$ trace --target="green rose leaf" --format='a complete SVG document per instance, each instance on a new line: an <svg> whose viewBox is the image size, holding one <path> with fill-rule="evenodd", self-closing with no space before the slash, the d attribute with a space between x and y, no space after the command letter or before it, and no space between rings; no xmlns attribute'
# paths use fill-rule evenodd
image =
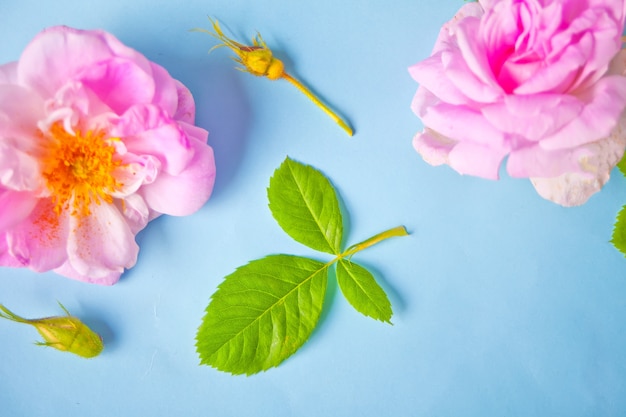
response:
<svg viewBox="0 0 626 417"><path fill-rule="evenodd" d="M196 346L202 363L233 374L251 374L266 370L279 364L299 349L308 338L317 324L322 308L326 290L328 265L311 259L288 255L270 255L241 267L226 278L213 295L196 337Z"/></svg>
<svg viewBox="0 0 626 417"><path fill-rule="evenodd" d="M295 161L287 157L271 178L268 190L269 207L274 218L285 232L295 240L311 248L325 253L340 254L343 229L342 215L334 188L328 179L319 171L312 167Z"/></svg>
<svg viewBox="0 0 626 417"><path fill-rule="evenodd" d="M626 256L626 206L623 206L617 216L616 223L615 222L611 243L621 252Z"/></svg>
<svg viewBox="0 0 626 417"><path fill-rule="evenodd" d="M336 273L339 286L344 296L355 309L362 314L384 322L391 323L392 309L391 304L385 292L378 284L371 273L365 268L351 261L342 259L338 261L337 266Z"/></svg>
<svg viewBox="0 0 626 417"><path fill-rule="evenodd" d="M620 161L617 165L622 174L626 176L626 154Z"/></svg>

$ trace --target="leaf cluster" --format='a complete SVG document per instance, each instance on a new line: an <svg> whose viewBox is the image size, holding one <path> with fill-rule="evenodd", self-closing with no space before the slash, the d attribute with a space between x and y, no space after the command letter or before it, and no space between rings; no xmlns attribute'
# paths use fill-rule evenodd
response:
<svg viewBox="0 0 626 417"><path fill-rule="evenodd" d="M202 363L233 374L253 374L276 366L298 350L308 339L316 326L323 308L330 268L336 263L336 275L339 287L350 304L362 314L390 324L392 308L387 296L370 271L351 260L352 255L385 239L408 234L402 225L384 232L342 251L343 231L343 219L336 191L329 180L320 171L287 157L271 178L268 190L269 207L273 216L282 229L296 241L317 251L333 255L333 259L326 263L310 258L285 254L271 255L248 263L226 277L212 296L197 334L196 346Z"/></svg>

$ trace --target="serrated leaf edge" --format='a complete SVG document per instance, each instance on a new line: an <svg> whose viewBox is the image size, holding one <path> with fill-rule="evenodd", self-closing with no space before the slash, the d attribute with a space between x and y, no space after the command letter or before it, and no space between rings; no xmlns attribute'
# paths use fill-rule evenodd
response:
<svg viewBox="0 0 626 417"><path fill-rule="evenodd" d="M339 259L337 263L337 268L344 263L352 264L362 268L370 274L374 282L382 292L385 296L390 308L391 312L388 319L384 319L376 317L366 314L358 309L346 295L345 296L344 290L340 284L339 285L343 295L354 309L361 314L367 317L383 322L388 323L392 325L391 318L393 315L393 311L391 308L391 304L385 291L375 279L374 274L365 267L361 265L354 263L350 260L343 259ZM371 298L369 293L360 285L359 281L355 279L348 269L342 265L345 271L355 284L361 289L362 293L366 295L369 300L370 300L372 305L379 311L381 317L383 317L385 312L379 308L378 304ZM338 281L339 283L339 276Z"/></svg>

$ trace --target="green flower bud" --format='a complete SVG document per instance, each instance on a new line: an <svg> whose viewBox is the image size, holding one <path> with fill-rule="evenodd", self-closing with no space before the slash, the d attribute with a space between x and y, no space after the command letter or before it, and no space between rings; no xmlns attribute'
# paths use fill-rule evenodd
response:
<svg viewBox="0 0 626 417"><path fill-rule="evenodd" d="M25 319L15 314L1 304L0 305L0 317L17 322L31 325L36 328L43 338L44 342L36 342L37 345L48 346L63 351L67 351L85 358L91 358L99 355L103 348L103 342L101 337L78 319L70 315L66 308L60 302L59 304L67 316L50 317L39 319Z"/></svg>

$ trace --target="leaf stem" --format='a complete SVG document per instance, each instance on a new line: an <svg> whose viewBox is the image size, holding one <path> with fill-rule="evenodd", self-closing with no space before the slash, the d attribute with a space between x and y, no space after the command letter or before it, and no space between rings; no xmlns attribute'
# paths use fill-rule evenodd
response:
<svg viewBox="0 0 626 417"><path fill-rule="evenodd" d="M375 235L361 242L351 246L345 251L337 256L331 261L327 264L329 265L338 261L344 258L349 258L355 254L376 244L384 240L394 237L398 237L410 235L404 226L398 226Z"/></svg>
<svg viewBox="0 0 626 417"><path fill-rule="evenodd" d="M306 96L316 105L321 109L329 116L343 129L349 134L347 135L353 136L353 131L351 127L338 115L333 111L316 96L303 84L301 82L290 75L284 71L282 77L293 85L301 92Z"/></svg>

